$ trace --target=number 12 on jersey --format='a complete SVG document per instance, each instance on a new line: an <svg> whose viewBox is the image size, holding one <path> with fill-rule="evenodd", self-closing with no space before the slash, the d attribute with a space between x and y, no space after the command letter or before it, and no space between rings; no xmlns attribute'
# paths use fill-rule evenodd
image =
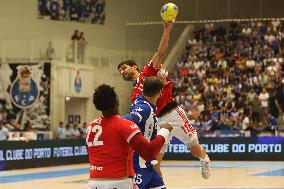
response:
<svg viewBox="0 0 284 189"><path fill-rule="evenodd" d="M99 138L101 136L102 132L102 127L99 125L95 125L94 127L90 126L88 126L87 131L86 142L89 148L90 147L95 146L99 146L103 145L103 141L100 141ZM95 134L94 138L92 142L89 142L89 138L92 133L96 133Z"/></svg>

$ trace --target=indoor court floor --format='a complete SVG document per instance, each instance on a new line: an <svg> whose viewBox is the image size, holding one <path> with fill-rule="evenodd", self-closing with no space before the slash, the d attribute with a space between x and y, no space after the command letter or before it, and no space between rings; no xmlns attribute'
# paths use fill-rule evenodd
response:
<svg viewBox="0 0 284 189"><path fill-rule="evenodd" d="M198 161L164 161L163 164L162 169L165 181L168 189L204 189L208 188L213 189L222 188L220 189L231 188L229 189L254 188L280 188L284 189L284 162L265 162L227 161L216 161L211 163L211 177L207 180L201 179L200 169L200 165ZM0 171L0 189L70 189L85 189L88 181L88 164L81 164L78 165L50 167L30 169L7 171Z"/></svg>

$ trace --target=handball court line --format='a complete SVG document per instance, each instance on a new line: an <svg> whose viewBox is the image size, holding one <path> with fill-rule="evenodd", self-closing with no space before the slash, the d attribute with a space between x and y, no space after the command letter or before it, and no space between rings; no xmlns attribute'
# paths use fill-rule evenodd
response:
<svg viewBox="0 0 284 189"><path fill-rule="evenodd" d="M87 176L89 173L88 164L83 164L80 168L76 168L69 166L67 170L65 165L62 169L60 166L56 167L49 167L53 170L47 170L46 167L44 171L42 169L37 171L37 168L29 170L30 172L21 173L21 170L7 171L7 174L5 174L6 171L0 173L0 183L8 183L19 182L30 181L34 180L47 179L71 176L86 174ZM215 169L238 168L268 168L273 170L264 170L248 174L248 176L284 176L284 162L212 162L211 168ZM165 169L172 169L176 168L179 169L196 168L200 168L199 162L183 162L175 164L167 160L167 165L160 166Z"/></svg>

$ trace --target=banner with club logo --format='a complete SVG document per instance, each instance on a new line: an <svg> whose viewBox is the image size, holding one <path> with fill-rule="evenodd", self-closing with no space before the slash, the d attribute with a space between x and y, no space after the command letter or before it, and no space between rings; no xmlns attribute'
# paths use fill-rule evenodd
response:
<svg viewBox="0 0 284 189"><path fill-rule="evenodd" d="M51 70L50 63L10 63L8 64L0 64L0 110L1 118L8 127L13 129L13 127L17 130L37 129L42 130L49 130L50 122L50 74Z"/></svg>

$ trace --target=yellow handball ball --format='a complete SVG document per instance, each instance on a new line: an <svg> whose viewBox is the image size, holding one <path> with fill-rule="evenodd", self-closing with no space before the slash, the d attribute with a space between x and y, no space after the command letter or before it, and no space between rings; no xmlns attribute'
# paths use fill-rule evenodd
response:
<svg viewBox="0 0 284 189"><path fill-rule="evenodd" d="M178 13L178 7L173 3L168 3L164 5L163 5L160 12L161 16L164 21L173 21L176 17Z"/></svg>

